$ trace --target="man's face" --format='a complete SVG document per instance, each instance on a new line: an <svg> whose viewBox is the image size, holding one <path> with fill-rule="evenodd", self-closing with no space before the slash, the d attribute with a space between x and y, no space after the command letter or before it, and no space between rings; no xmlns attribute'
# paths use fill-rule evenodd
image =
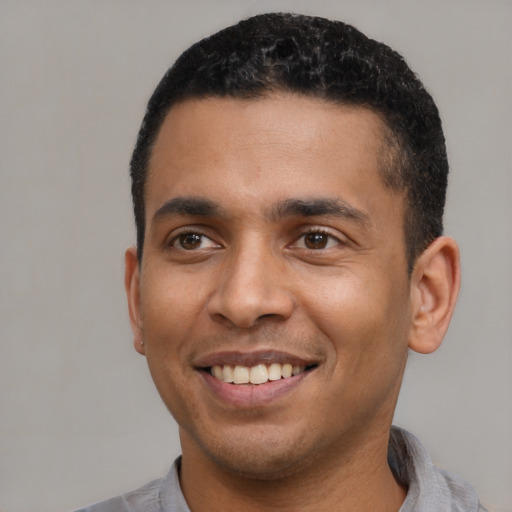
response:
<svg viewBox="0 0 512 512"><path fill-rule="evenodd" d="M146 355L153 379L167 407L179 423L185 460L189 452L230 470L259 477L272 478L319 459L347 453L372 436L385 434L391 420L406 360L410 315L410 294L403 229L404 198L385 187L378 171L384 148L381 118L367 109L346 107L293 95L253 100L207 99L184 102L170 110L153 150L146 190L146 233L142 266L138 270L133 250L127 255L132 315L138 350ZM296 375L288 376L289 366L295 367Z"/></svg>

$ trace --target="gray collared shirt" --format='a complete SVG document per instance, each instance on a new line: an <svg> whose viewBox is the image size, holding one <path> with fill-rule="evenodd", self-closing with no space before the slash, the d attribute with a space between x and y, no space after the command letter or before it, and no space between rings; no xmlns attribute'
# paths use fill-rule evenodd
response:
<svg viewBox="0 0 512 512"><path fill-rule="evenodd" d="M427 452L416 437L405 430L392 426L388 452L388 461L397 478L408 488L407 498L398 512L487 512L480 503L473 487L461 478L434 466ZM82 509L76 512L190 512L180 487L179 478L179 469L181 458L177 458L166 477L151 482L136 490Z"/></svg>

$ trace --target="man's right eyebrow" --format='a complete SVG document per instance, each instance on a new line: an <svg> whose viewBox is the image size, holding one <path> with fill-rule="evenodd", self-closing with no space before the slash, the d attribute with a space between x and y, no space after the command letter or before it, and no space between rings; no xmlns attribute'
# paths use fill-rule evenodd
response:
<svg viewBox="0 0 512 512"><path fill-rule="evenodd" d="M220 213L220 209L219 205L210 200L196 197L176 197L167 201L161 206L157 210L153 216L153 220L157 221L169 216L180 215L196 216L203 217L219 215Z"/></svg>

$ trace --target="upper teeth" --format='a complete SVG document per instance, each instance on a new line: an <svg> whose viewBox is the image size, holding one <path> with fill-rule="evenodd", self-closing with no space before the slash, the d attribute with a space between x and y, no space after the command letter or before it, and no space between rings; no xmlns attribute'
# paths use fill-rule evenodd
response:
<svg viewBox="0 0 512 512"><path fill-rule="evenodd" d="M214 365L211 369L211 374L218 379L228 383L241 384L260 384L281 379L290 377L304 372L306 366L293 366L290 364L273 363L268 365L264 364L259 364L251 367L239 365L234 366L230 365Z"/></svg>

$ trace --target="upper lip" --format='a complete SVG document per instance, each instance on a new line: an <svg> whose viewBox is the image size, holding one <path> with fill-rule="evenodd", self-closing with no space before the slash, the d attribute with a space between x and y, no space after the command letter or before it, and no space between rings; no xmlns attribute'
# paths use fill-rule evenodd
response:
<svg viewBox="0 0 512 512"><path fill-rule="evenodd" d="M260 350L251 352L243 351L224 351L207 354L197 357L193 362L193 366L197 368L208 368L215 365L237 365L251 367L260 364L270 364L275 363L284 364L288 363L293 365L302 366L307 366L316 365L320 362L316 358L302 357L286 352L271 350Z"/></svg>

